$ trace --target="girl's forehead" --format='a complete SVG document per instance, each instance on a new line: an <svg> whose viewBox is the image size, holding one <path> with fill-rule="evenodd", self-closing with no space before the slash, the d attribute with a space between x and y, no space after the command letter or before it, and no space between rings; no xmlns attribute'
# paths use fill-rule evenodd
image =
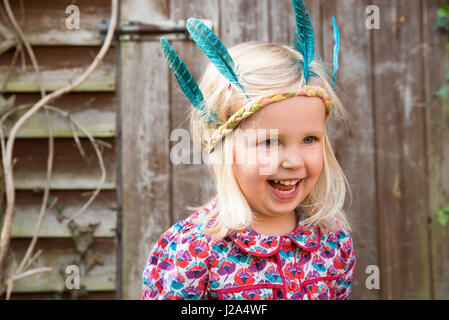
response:
<svg viewBox="0 0 449 320"><path fill-rule="evenodd" d="M246 120L242 127L242 128L276 128L280 131L294 127L301 128L308 130L321 130L324 128L325 110L325 106L320 98L296 96L282 101L273 103L260 110Z"/></svg>

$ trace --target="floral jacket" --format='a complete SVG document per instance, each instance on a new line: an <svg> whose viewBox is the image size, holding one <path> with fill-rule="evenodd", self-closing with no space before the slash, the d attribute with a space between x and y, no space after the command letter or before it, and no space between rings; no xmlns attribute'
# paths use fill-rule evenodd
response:
<svg viewBox="0 0 449 320"><path fill-rule="evenodd" d="M264 236L250 229L232 233L221 240L212 240L204 231L204 225L192 223L192 219L211 211L206 207L184 220L180 221L163 234L151 253L143 272L142 299L212 299L269 300L290 299L294 300L319 299L349 299L351 292L351 285L356 261L351 237L347 230L343 229L335 233L323 234L318 227L312 230L302 228L299 223L294 231L283 236ZM299 212L298 221L302 221L303 215Z"/></svg>

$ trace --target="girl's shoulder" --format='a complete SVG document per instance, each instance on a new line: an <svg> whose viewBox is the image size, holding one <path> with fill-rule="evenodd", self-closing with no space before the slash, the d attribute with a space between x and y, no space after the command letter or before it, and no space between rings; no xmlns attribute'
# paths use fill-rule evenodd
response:
<svg viewBox="0 0 449 320"><path fill-rule="evenodd" d="M339 238L346 238L351 239L351 235L349 226L346 226L345 224L335 217L333 217L332 220L334 227L333 225L333 230L328 233L331 234L332 234L338 237Z"/></svg>
<svg viewBox="0 0 449 320"><path fill-rule="evenodd" d="M201 298L207 285L210 247L210 240L206 234L203 224L195 222L197 218L208 214L209 210L206 207L195 212L188 217L176 223L163 233L159 240L151 252L145 266L142 277L143 281L143 289L142 299L197 299Z"/></svg>
<svg viewBox="0 0 449 320"><path fill-rule="evenodd" d="M346 226L337 219L333 218L334 225L333 230L328 231L321 234L321 244L328 247L335 248L339 248L343 255L354 255L353 250L354 248L350 228Z"/></svg>
<svg viewBox="0 0 449 320"><path fill-rule="evenodd" d="M352 241L351 233L349 228L344 226L342 223L337 220L335 220L336 225L337 227L335 233L335 234L338 238L341 242L341 240Z"/></svg>
<svg viewBox="0 0 449 320"><path fill-rule="evenodd" d="M206 233L206 224L199 221L209 213L211 208L204 207L196 211L184 219L179 221L173 225L165 232L161 236L156 246L160 250L168 247L176 250L179 246L188 247L196 243L200 242L204 244L205 250L211 240L210 236Z"/></svg>

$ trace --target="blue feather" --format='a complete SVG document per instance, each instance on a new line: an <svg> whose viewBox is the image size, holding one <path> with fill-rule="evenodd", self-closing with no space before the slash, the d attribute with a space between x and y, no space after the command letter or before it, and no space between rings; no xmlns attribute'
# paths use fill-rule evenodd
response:
<svg viewBox="0 0 449 320"><path fill-rule="evenodd" d="M205 109L204 99L202 94L196 81L190 73L187 67L184 63L179 57L176 52L166 39L162 37L160 40L161 47L166 60L169 66L176 78L180 87L196 109L200 112L200 118L201 118L208 113ZM205 121L209 123L216 122L216 115L213 113L209 113Z"/></svg>
<svg viewBox="0 0 449 320"><path fill-rule="evenodd" d="M295 35L295 40L293 43L296 50L300 52L303 57L302 68L304 73L304 77L307 84L309 78L312 74L309 70L310 63L314 60L315 56L314 47L314 40L313 29L311 21L309 14L306 9L305 4L300 0L292 0L293 5L295 13L296 28Z"/></svg>
<svg viewBox="0 0 449 320"><path fill-rule="evenodd" d="M244 92L246 97L249 99L235 72L235 67L234 62L228 51L221 41L217 37L204 23L197 19L193 18L188 18L186 25L188 30L192 38L199 47L205 53L221 74L233 84L238 87Z"/></svg>
<svg viewBox="0 0 449 320"><path fill-rule="evenodd" d="M333 49L333 80L332 87L335 91L335 85L338 67L338 61L340 42L340 37L339 32L336 21L334 16L332 17L333 27L334 46Z"/></svg>

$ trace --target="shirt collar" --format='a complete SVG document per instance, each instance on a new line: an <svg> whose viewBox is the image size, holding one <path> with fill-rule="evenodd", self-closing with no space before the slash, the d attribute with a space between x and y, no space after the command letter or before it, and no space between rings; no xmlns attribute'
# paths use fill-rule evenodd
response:
<svg viewBox="0 0 449 320"><path fill-rule="evenodd" d="M276 254L280 249L285 238L288 238L299 247L307 251L316 251L320 246L321 230L317 227L307 229L301 226L300 222L305 219L305 214L299 206L295 211L298 218L298 222L294 231L282 236L266 236L258 233L249 227L245 230L235 231L229 234L230 239L243 251L257 256L270 256Z"/></svg>

